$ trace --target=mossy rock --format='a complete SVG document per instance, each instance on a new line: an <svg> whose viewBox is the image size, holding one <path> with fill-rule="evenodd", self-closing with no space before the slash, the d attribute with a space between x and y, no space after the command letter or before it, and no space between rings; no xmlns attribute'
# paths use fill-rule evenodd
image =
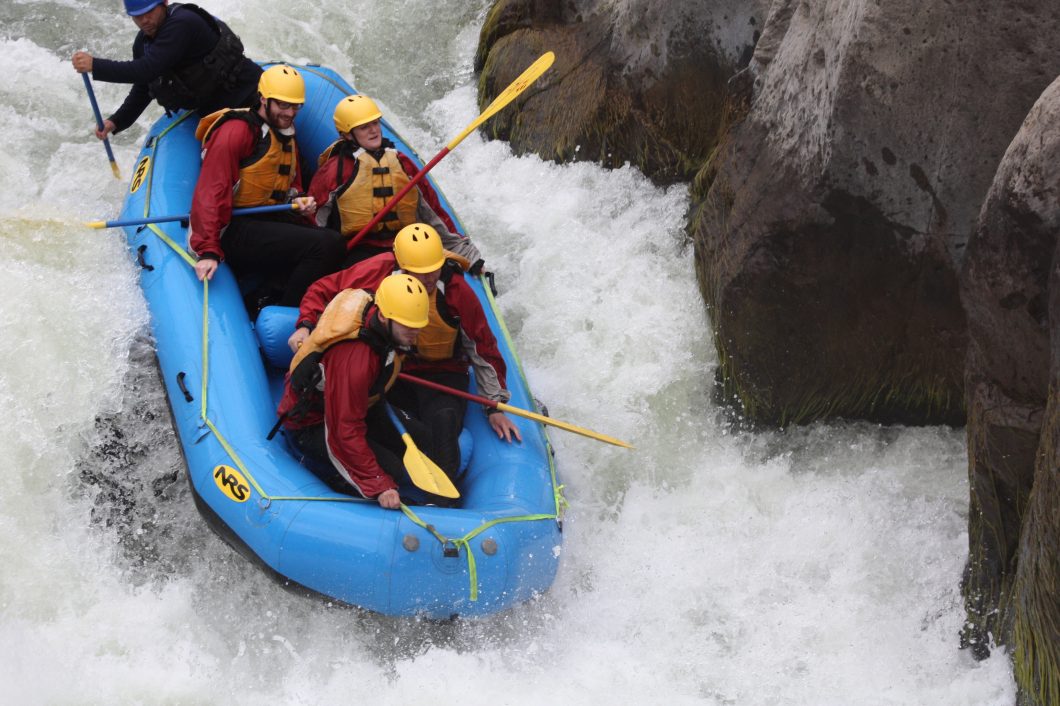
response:
<svg viewBox="0 0 1060 706"><path fill-rule="evenodd" d="M492 118L484 129L492 138L508 140L517 154L533 153L558 162L593 161L610 168L632 163L660 185L691 179L720 140L728 97L727 80L737 69L708 42L675 42L661 71L633 72L615 55L622 53L621 43L615 36L613 22L606 16L581 17L560 3L525 0L502 0L493 6L481 31L475 69L480 70L479 101L483 109L533 61L546 51L554 51L557 60L551 69L507 109Z"/></svg>
<svg viewBox="0 0 1060 706"><path fill-rule="evenodd" d="M969 407L968 431L970 496L969 527L969 559L962 584L968 618L961 640L981 658L989 653L990 641L1011 647L1021 704L1041 706L1060 703L1060 436L1060 279L1056 267L1060 253L1060 140L1054 128L1060 119L1060 78L1041 95L1006 152L983 207L961 277L962 298L968 314L970 342L967 375Z"/></svg>

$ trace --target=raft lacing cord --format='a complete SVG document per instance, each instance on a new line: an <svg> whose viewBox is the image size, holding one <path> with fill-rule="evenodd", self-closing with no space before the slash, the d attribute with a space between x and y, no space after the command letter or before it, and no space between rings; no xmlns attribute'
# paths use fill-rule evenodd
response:
<svg viewBox="0 0 1060 706"><path fill-rule="evenodd" d="M202 357L202 372L200 416L204 424L213 434L232 461L262 498L264 508L276 501L310 501L365 502L365 499L348 497L290 496L270 496L260 485L232 446L208 416L209 344L209 280L203 279ZM563 510L570 505L562 495L564 486L557 484L554 461L551 452L551 445L545 436L556 512L552 514L538 514L498 518L487 522L461 538L446 538L416 515L407 505L401 503L401 510L413 523L427 531L444 546L451 544L459 551L462 547L467 558L470 586L469 597L473 602L478 599L477 567L470 542L474 537L492 527L503 523L549 520L559 521ZM193 270L197 261L153 222L146 227L173 250ZM157 136L155 142L156 147L163 136L191 113L187 113ZM498 315L498 322L510 347L511 343L507 328ZM154 160L152 160L148 188L150 194L150 180L153 173ZM486 288L487 297L493 302L492 293ZM150 203L149 197L145 203L145 218L148 214L146 204Z"/></svg>
<svg viewBox="0 0 1060 706"><path fill-rule="evenodd" d="M448 538L443 536L431 525L426 523L413 512L411 508L402 503L401 510L412 522L432 534L444 547L451 544L459 550L463 549L467 559L469 573L470 591L469 599L475 602L478 598L478 592L477 569L473 551L471 549L470 542L475 536L496 525L513 522L523 522L547 520L554 520L558 517L553 514L541 514L499 518L490 521L473 530L461 538ZM562 488L556 488L557 496Z"/></svg>

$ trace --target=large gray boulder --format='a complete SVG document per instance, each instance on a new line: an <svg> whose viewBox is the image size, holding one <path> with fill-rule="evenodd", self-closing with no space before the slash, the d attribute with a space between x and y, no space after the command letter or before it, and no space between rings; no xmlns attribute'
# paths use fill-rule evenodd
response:
<svg viewBox="0 0 1060 706"><path fill-rule="evenodd" d="M815 3L776 0L751 63L756 88L746 118L734 126L694 183L692 232L700 284L710 311L721 362L720 381L753 421L784 425L833 415L887 422L960 424L963 420L965 324L957 289L958 265L1000 158L1033 102L1060 68L1052 38L1060 27L1060 3L998 3L993 0L942 3L824 0Z"/></svg>
<svg viewBox="0 0 1060 706"><path fill-rule="evenodd" d="M1039 703L1049 703L1048 693L1060 697L1060 600L1056 592L1060 580L1060 420L1060 277L1057 272L1060 240L1060 78L1047 89L1030 112L1004 156L984 204L961 276L961 294L967 314L969 341L966 377L971 498L969 518L970 557L963 584L969 616L963 639L981 655L987 653L989 638L1014 646L1020 687Z"/></svg>

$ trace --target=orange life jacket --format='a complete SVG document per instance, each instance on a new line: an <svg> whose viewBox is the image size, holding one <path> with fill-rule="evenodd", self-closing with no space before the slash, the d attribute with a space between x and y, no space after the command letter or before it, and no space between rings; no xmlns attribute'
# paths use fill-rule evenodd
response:
<svg viewBox="0 0 1060 706"><path fill-rule="evenodd" d="M440 279L435 290L430 296L430 308L427 326L419 331L416 341L415 357L422 360L431 361L447 360L455 357L460 335L460 317L449 309L445 299L444 287L452 272L447 266L443 272L443 279ZM444 273L448 269L449 277Z"/></svg>
<svg viewBox="0 0 1060 706"><path fill-rule="evenodd" d="M332 346L345 341L361 339L367 314L374 301L373 296L365 290L344 289L335 296L322 313L316 326L292 359L289 370L292 374L305 358L314 353L322 353ZM395 352L392 366L384 366L390 368L389 375L381 387L382 391L389 390L396 380L401 367L402 353ZM380 394L375 394L368 399L369 406L378 401Z"/></svg>
<svg viewBox="0 0 1060 706"><path fill-rule="evenodd" d="M271 128L254 109L222 109L201 119L196 130L196 138L202 141L204 157L208 147L209 139L219 126L232 119L243 120L251 126L256 136L254 152L240 161L239 178L235 186L233 207L239 208L287 203L294 181L298 156L296 142L293 135L282 135Z"/></svg>

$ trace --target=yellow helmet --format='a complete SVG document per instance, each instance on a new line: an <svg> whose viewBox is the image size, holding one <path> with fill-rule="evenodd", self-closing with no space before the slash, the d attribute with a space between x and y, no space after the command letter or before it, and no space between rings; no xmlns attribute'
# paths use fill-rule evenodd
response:
<svg viewBox="0 0 1060 706"><path fill-rule="evenodd" d="M334 121L336 129L341 133L349 132L354 128L381 118L382 114L375 102L366 95L351 95L339 101L334 112Z"/></svg>
<svg viewBox="0 0 1060 706"><path fill-rule="evenodd" d="M259 76L258 91L261 96L267 99L273 99L295 104L305 104L305 86L303 78L297 70L290 66L283 64L278 64L269 67Z"/></svg>
<svg viewBox="0 0 1060 706"><path fill-rule="evenodd" d="M426 290L420 282L409 274L391 274L382 281L375 293L375 302L384 317L414 329L422 328L428 325L429 300Z"/></svg>
<svg viewBox="0 0 1060 706"><path fill-rule="evenodd" d="M432 226L420 222L403 227L394 240L394 251L399 267L407 272L422 273L430 273L441 268L445 261L442 242L437 232Z"/></svg>

